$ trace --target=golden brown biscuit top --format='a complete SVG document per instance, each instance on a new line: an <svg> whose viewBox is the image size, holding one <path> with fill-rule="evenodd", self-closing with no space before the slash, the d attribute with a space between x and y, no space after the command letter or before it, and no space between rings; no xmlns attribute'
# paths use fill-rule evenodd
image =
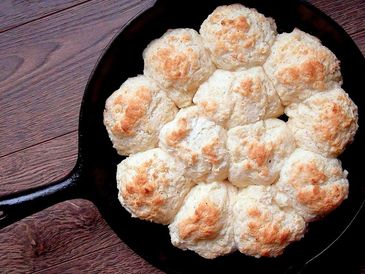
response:
<svg viewBox="0 0 365 274"><path fill-rule="evenodd" d="M208 161L213 164L216 164L220 162L219 158L216 152L217 148L219 145L219 139L216 138L210 143L202 147L202 153L208 157Z"/></svg>
<svg viewBox="0 0 365 274"><path fill-rule="evenodd" d="M147 111L149 105L152 99L151 91L146 87L142 86L134 93L130 96L123 96L121 95L115 98L114 102L114 107L118 113L122 111L122 107L124 104L124 117L120 120L115 123L111 130L114 135L119 136L124 136L122 135L130 136L134 134L134 129L139 120L144 117Z"/></svg>
<svg viewBox="0 0 365 274"><path fill-rule="evenodd" d="M255 242L252 242L250 248L257 251L261 253L261 256L269 256L270 250L262 247L265 245L283 245L287 240L290 235L289 229L283 228L283 218L279 218L278 216L272 216L271 212L262 210L256 207L252 207L247 210L247 215L249 219L247 226L248 228L248 234L256 240ZM247 237L247 235L242 235L242 237Z"/></svg>
<svg viewBox="0 0 365 274"><path fill-rule="evenodd" d="M185 138L188 132L188 126L187 119L185 118L180 118L177 123L177 125L176 129L172 130L167 134L166 138L168 145L172 146L176 146L183 138Z"/></svg>
<svg viewBox="0 0 365 274"><path fill-rule="evenodd" d="M214 50L215 54L220 55L227 51L232 52L239 52L239 48L242 47L247 48L252 47L255 43L254 37L249 38L248 40L247 33L250 29L250 25L248 20L245 16L241 15L231 19L226 18L226 10L224 9L217 8L214 12L212 16L209 17L209 22L213 24L220 24L220 29L214 32L217 42ZM242 8L238 5L232 5L228 7L233 10ZM244 55L239 54L235 57L242 61L245 59ZM240 44L241 41L244 41L244 44ZM224 7L227 8L227 6Z"/></svg>
<svg viewBox="0 0 365 274"><path fill-rule="evenodd" d="M345 140L339 139L341 138L336 138L338 134L342 132L346 132L356 121L345 112L344 108L337 103L332 101L324 100L319 99L314 103L321 106L320 117L319 116L321 123L314 125L314 130L319 136L320 140L327 142L330 144L334 152L337 153L341 152L344 146L347 142L344 144ZM341 94L339 100L344 101L348 101L347 97Z"/></svg>
<svg viewBox="0 0 365 274"><path fill-rule="evenodd" d="M280 42L275 51L276 57L274 58L279 66L276 72L276 76L279 82L282 84L297 88L301 88L305 87L323 91L322 90L329 89L331 83L328 78L331 77L336 77L332 80L340 82L341 81L341 77L340 73L336 74L339 69L339 63L333 53L323 46L317 38L309 35L297 29L296 29L291 33L287 35L287 40L280 39Z"/></svg>
<svg viewBox="0 0 365 274"><path fill-rule="evenodd" d="M270 143L260 143L255 140L247 144L248 150L248 157L256 163L258 167L263 167L268 161L271 156L272 158L273 150L273 145Z"/></svg>
<svg viewBox="0 0 365 274"><path fill-rule="evenodd" d="M262 87L260 79L256 78L246 78L240 82L239 86L233 89L233 91L238 93L245 97L247 97L254 93L257 93L261 91Z"/></svg>
<svg viewBox="0 0 365 274"><path fill-rule="evenodd" d="M299 203L303 204L310 209L312 213L319 215L330 211L339 205L347 195L347 187L342 184L329 184L324 187L321 186L327 182L329 178L324 172L319 169L317 164L313 161L294 165L290 176L288 180L289 184L293 186L296 190L296 197ZM340 170L333 168L330 173L335 176L340 176ZM309 188L304 186L309 185Z"/></svg>
<svg viewBox="0 0 365 274"><path fill-rule="evenodd" d="M325 67L321 62L325 60L321 59L313 58L314 59L304 62L299 65L295 65L286 67L278 71L277 76L280 83L287 85L293 85L293 86L301 84L307 85L311 84L315 89L323 90L327 88L325 81L324 83L325 77Z"/></svg>
<svg viewBox="0 0 365 274"><path fill-rule="evenodd" d="M151 65L157 73L158 73L173 86L182 85L187 84L191 79L192 74L200 69L202 64L200 59L197 41L194 40L193 34L186 31L178 34L167 33L158 41L154 43L155 50L149 50L147 55Z"/></svg>
<svg viewBox="0 0 365 274"><path fill-rule="evenodd" d="M198 65L198 59L192 48L188 48L186 52L181 52L171 45L170 47L162 48L158 50L156 54L151 58L156 61L159 66L157 70L164 74L167 79L171 81L178 81L185 82L188 80L189 70L192 69L197 69Z"/></svg>
<svg viewBox="0 0 365 274"><path fill-rule="evenodd" d="M125 182L121 192L123 198L127 204L134 208L148 207L149 210L141 213L140 217L146 219L150 219L159 214L162 205L166 203L165 199L163 197L157 190L159 184L167 185L171 183L164 177L160 174L168 172L168 167L165 163L161 162L158 165L154 164L154 160L148 160L142 164L137 168L135 176L132 176L128 182ZM153 164L154 170L150 169Z"/></svg>
<svg viewBox="0 0 365 274"><path fill-rule="evenodd" d="M213 238L218 234L222 227L222 223L219 222L220 218L220 210L215 204L208 200L206 200L199 203L195 210L193 215L180 222L178 226L180 238L185 240L185 239L189 238L194 241L206 240Z"/></svg>

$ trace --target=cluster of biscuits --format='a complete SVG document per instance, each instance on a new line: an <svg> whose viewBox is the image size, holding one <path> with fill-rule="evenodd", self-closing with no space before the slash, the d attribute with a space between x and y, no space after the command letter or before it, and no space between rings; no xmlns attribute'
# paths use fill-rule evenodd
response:
<svg viewBox="0 0 365 274"><path fill-rule="evenodd" d="M297 29L289 33L277 34L274 20L240 4L217 7L201 25L200 34L192 29L169 29L162 37L151 42L143 53L145 74L127 80L107 99L104 115L104 123L114 147L120 155L129 155L117 166L117 177L120 203L132 216L169 226L172 244L182 249L189 249L206 258L214 258L237 250L255 257L280 255L288 244L303 237L307 223L319 219L337 207L348 195L347 173L336 158L353 139L357 129L357 107L341 87L342 81L339 62L334 54L316 38ZM276 118L284 113L289 117L287 122Z"/></svg>

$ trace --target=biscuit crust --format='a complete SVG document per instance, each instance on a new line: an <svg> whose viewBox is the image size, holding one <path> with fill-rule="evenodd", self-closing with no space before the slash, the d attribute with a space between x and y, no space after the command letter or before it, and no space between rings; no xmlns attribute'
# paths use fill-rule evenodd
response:
<svg viewBox="0 0 365 274"><path fill-rule="evenodd" d="M204 47L202 39L198 33L192 29L174 29L166 32L162 37L151 42L143 52L144 64L144 74L153 79L166 91L168 96L175 102L178 107L184 107L191 105L193 97L200 84L204 82L214 71L215 67L212 62L208 52Z"/></svg>
<svg viewBox="0 0 365 274"><path fill-rule="evenodd" d="M183 176L184 172L184 166L159 148L153 149L138 153L131 156L122 161L118 166L117 171L117 184L119 191L118 197L122 205L131 213L132 217L137 217L141 219L163 224L169 224L182 204L185 197L192 187L191 181Z"/></svg>
<svg viewBox="0 0 365 274"><path fill-rule="evenodd" d="M265 120L243 126L234 127L228 131L227 143L227 147L230 157L230 162L228 179L233 184L241 188L251 184L264 185L269 185L276 182L280 171L286 159L295 149L294 138L284 122L278 119L269 119Z"/></svg>
<svg viewBox="0 0 365 274"><path fill-rule="evenodd" d="M330 158L326 158L318 154L301 149L297 149L289 158L283 167L281 171L280 179L275 186L280 193L277 199L283 206L288 206L293 208L308 222L318 219L327 214L339 206L343 200L347 198L349 186L347 178L347 171L342 171L341 163L338 159Z"/></svg>
<svg viewBox="0 0 365 274"><path fill-rule="evenodd" d="M281 255L287 245L302 238L306 230L306 224L302 217L293 210L282 210L275 202L273 198L275 194L271 186L249 186L240 190L237 196L233 211L234 217L234 229L235 239L239 252L256 257L275 257Z"/></svg>
<svg viewBox="0 0 365 274"><path fill-rule="evenodd" d="M231 213L232 206L235 200L236 190L229 182L213 182L209 183L203 182L199 182L190 192L186 198L184 204L179 211L174 220L169 226L171 240L174 245L182 249L188 249L193 251L205 258L212 259L234 251L236 249L233 237L233 219Z"/></svg>
<svg viewBox="0 0 365 274"><path fill-rule="evenodd" d="M168 123L161 129L160 136L160 147L184 163L187 167L185 176L195 181L199 181L204 180L208 181L223 180L227 178L229 159L226 147L226 141L227 135L226 130L209 119L200 112L197 106L192 106L180 110L174 120Z"/></svg>
<svg viewBox="0 0 365 274"><path fill-rule="evenodd" d="M156 83L144 76L140 75L126 80L117 91L114 92L107 100L105 106L103 121L114 147L120 155L127 155L156 147L158 143L158 135L161 128L164 124L172 120L175 116L177 112L177 108L173 102L167 97L166 93L157 86Z"/></svg>
<svg viewBox="0 0 365 274"><path fill-rule="evenodd" d="M340 62L336 57L329 49L322 45L319 39L304 32L298 29L294 29L291 33L283 33L278 35L276 40L271 49L271 53L263 66L267 74L273 83L284 105L301 102L312 95L316 93L330 89L337 85L342 85L342 78L340 70Z"/></svg>
<svg viewBox="0 0 365 274"><path fill-rule="evenodd" d="M358 128L358 111L356 106L345 91L338 87L330 91L319 93L309 98L302 103L288 107L285 111L289 118L288 122L288 126L292 131L297 144L300 147L323 155L327 157L336 157L342 153L347 145L352 142Z"/></svg>
<svg viewBox="0 0 365 274"><path fill-rule="evenodd" d="M205 45L209 50L213 61L218 68L229 70L235 70L239 68L249 68L255 66L262 65L265 61L270 52L270 48L274 41L276 34L276 25L273 19L267 18L263 15L259 13L254 9L249 9L239 4L217 7L202 24L200 28L200 33L204 41Z"/></svg>

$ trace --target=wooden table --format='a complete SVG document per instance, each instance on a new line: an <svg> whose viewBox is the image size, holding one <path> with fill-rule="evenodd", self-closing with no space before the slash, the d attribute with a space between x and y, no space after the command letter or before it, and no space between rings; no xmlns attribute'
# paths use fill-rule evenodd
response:
<svg viewBox="0 0 365 274"><path fill-rule="evenodd" d="M123 0L65 0L49 1L1 0L0 5L0 195L48 183L66 175L75 164L77 153L77 133L80 102L89 76L101 52L121 26L138 12L151 5L153 1ZM0 273L156 273L160 272L129 249L111 230L102 218L93 204L84 200L72 200L54 206L27 218L0 231ZM340 0L311 0L311 2L338 22L349 33L365 55L365 0L344 1ZM353 266L355 274L365 270L365 251ZM359 241L364 244L363 236Z"/></svg>

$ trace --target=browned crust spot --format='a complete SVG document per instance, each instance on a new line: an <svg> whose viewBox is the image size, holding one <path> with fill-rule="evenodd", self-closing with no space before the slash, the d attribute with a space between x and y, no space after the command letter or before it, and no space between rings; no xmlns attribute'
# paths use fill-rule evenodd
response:
<svg viewBox="0 0 365 274"><path fill-rule="evenodd" d="M135 133L134 129L139 120L145 115L152 98L150 90L146 87L142 86L137 91L133 97L127 99L123 99L122 96L118 96L113 103L116 105L125 103L126 105L124 116L125 118L115 123L111 130L113 134L118 136L123 135L131 136Z"/></svg>
<svg viewBox="0 0 365 274"><path fill-rule="evenodd" d="M235 89L233 91L238 93L245 97L246 97L250 96L254 94L262 91L262 85L260 79L254 78L249 78L241 81L239 86Z"/></svg>
<svg viewBox="0 0 365 274"><path fill-rule="evenodd" d="M298 192L297 197L298 201L306 206L310 209L312 213L320 215L326 214L336 208L341 204L344 199L347 192L345 187L341 185L333 185L325 189L317 185L316 185L309 189L303 189Z"/></svg>
<svg viewBox="0 0 365 274"><path fill-rule="evenodd" d="M168 145L173 146L174 146L180 141L187 136L187 120L184 118L182 118L177 121L177 128L174 130L173 130L167 134L166 138Z"/></svg>
<svg viewBox="0 0 365 274"><path fill-rule="evenodd" d="M205 145L207 146L202 147L202 153L206 155L208 157L208 161L212 164L217 164L220 162L215 150L218 144L219 144L219 140L217 139L214 140L214 141L209 144Z"/></svg>
<svg viewBox="0 0 365 274"><path fill-rule="evenodd" d="M295 187L300 187L307 183L314 185L317 185L322 184L327 181L327 177L322 171L318 169L317 164L314 162L310 162L308 163L295 165L291 176L290 183Z"/></svg>
<svg viewBox="0 0 365 274"><path fill-rule="evenodd" d="M245 16L240 16L234 19L225 19L221 20L221 25L227 28L224 28L228 30L231 29L235 29L238 31L246 32L248 31L250 26L249 25Z"/></svg>
<svg viewBox="0 0 365 274"><path fill-rule="evenodd" d="M177 36L173 35L169 35L167 38L167 40L171 43L178 41L183 41L181 42L187 43L191 41L192 39L191 35L187 33L184 33L184 34Z"/></svg>
<svg viewBox="0 0 365 274"><path fill-rule="evenodd" d="M340 105L334 102L327 102L323 104L322 111L319 117L321 122L317 124L314 127L315 132L317 133L321 141L327 142L331 146L331 150L335 153L341 152L349 140L342 138L338 138L340 134L347 132L354 122L354 120L350 117L347 114Z"/></svg>
<svg viewBox="0 0 365 274"><path fill-rule="evenodd" d="M328 178L323 172L319 170L317 166L314 162L309 162L311 163L297 165L294 169L289 182L297 191L296 197L298 202L304 205L310 209L312 213L319 214L325 214L338 206L343 200L346 194L346 187L335 184L325 187L320 186L328 180ZM305 187L307 185L310 187Z"/></svg>
<svg viewBox="0 0 365 274"><path fill-rule="evenodd" d="M255 39L251 37L247 38L246 34L250 27L250 26L245 16L240 16L234 19L224 19L220 21L221 26L221 30L217 31L215 35L217 39L216 45L214 50L215 54L220 55L228 51L236 53L240 52L240 47L242 46L246 48L252 47L255 43ZM236 58L243 62L244 56L237 54ZM240 42L244 42L243 45L240 45Z"/></svg>
<svg viewBox="0 0 365 274"><path fill-rule="evenodd" d="M252 79L246 79L242 81L241 80L239 87L235 89L234 88L234 92L238 93L245 97L249 96L253 91L253 83Z"/></svg>
<svg viewBox="0 0 365 274"><path fill-rule="evenodd" d="M322 90L326 89L326 85L324 81L325 77L325 68L323 64L319 61L315 60L310 60L305 62L298 66L288 67L283 69L279 71L277 75L279 82L286 85L297 85L301 83L303 84L310 85L314 88Z"/></svg>
<svg viewBox="0 0 365 274"><path fill-rule="evenodd" d="M210 101L211 102L204 101L198 104L203 108L204 112L209 113L213 113L217 111L217 107L218 107L216 102Z"/></svg>
<svg viewBox="0 0 365 274"><path fill-rule="evenodd" d="M222 225L220 221L221 216L219 208L215 204L208 200L201 202L196 208L193 215L182 221L178 224L179 234L180 238L184 240L189 238L193 241L197 241L211 239L215 237L221 229Z"/></svg>
<svg viewBox="0 0 365 274"><path fill-rule="evenodd" d="M247 224L248 231L249 235L255 238L256 242L253 247L259 252L261 256L270 256L270 249L262 245L278 245L280 246L287 242L290 236L290 229L283 229L281 220L273 220L268 212L262 212L256 208L249 208L248 211L248 215L250 219ZM245 233L241 235L241 239L245 240L247 236Z"/></svg>
<svg viewBox="0 0 365 274"><path fill-rule="evenodd" d="M128 206L138 212L140 218L148 219L152 219L161 214L161 208L167 201L159 194L157 190L159 184L168 185L169 181L161 177L160 174L168 171L168 167L166 165L162 164L155 169L150 175L149 177L148 170L154 163L152 159L145 162L137 168L135 177L134 175L129 182L126 182L121 192L123 198ZM139 211L142 208L149 208L143 213Z"/></svg>
<svg viewBox="0 0 365 274"><path fill-rule="evenodd" d="M258 167L263 167L267 162L272 155L273 152L271 148L269 148L264 144L260 143L256 141L253 141L247 145L248 151L248 157L256 163Z"/></svg>
<svg viewBox="0 0 365 274"><path fill-rule="evenodd" d="M197 61L198 57L194 52L192 48L187 48L186 52L179 52L175 47L171 46L170 47L160 48L154 56L155 61L157 65L157 70L161 72L167 80L172 81L186 82L189 80L190 70L195 70L199 66Z"/></svg>

